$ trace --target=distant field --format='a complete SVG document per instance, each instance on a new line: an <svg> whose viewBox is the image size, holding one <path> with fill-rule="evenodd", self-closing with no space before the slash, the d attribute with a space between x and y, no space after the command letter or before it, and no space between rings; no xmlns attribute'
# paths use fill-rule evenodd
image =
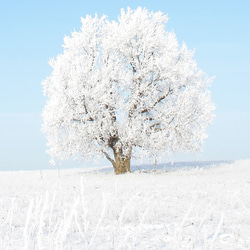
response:
<svg viewBox="0 0 250 250"><path fill-rule="evenodd" d="M113 174L112 169L103 167L98 169L88 168L80 169L7 172L0 172L0 249L136 249L250 249L250 160L245 160L232 163L212 162L179 163L158 165L156 171L152 171L152 166L140 166L134 167L134 173L117 176Z"/></svg>

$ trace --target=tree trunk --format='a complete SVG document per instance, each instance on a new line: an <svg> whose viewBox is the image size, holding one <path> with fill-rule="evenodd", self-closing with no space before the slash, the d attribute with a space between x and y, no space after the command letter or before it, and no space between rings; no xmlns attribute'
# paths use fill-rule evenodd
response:
<svg viewBox="0 0 250 250"><path fill-rule="evenodd" d="M127 172L131 172L130 167L130 162L131 156L123 156L121 150L117 152L114 149L114 155L115 161L112 162L114 168L115 174L123 174Z"/></svg>

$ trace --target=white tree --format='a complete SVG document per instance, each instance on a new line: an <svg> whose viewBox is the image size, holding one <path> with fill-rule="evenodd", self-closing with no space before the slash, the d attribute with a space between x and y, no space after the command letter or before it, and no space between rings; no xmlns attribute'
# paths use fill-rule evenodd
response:
<svg viewBox="0 0 250 250"><path fill-rule="evenodd" d="M50 60L50 64L53 70L50 76L43 82L44 92L48 97L46 106L43 111L43 130L47 135L49 154L55 159L64 160L74 156L82 158L104 156L112 163L116 174L124 173L130 170L130 158L152 154L166 154L177 151L195 151L200 150L206 135L205 130L207 126L213 119L213 106L207 86L211 81L202 71L198 70L196 62L193 58L193 52L188 50L185 44L180 47L173 31L167 33L165 25L169 18L160 12L154 13L140 7L136 10L122 10L117 22L108 20L105 15L99 19L97 15L93 18L89 16L81 19L82 25L80 32L74 31L71 36L64 39L64 51L54 59Z"/></svg>

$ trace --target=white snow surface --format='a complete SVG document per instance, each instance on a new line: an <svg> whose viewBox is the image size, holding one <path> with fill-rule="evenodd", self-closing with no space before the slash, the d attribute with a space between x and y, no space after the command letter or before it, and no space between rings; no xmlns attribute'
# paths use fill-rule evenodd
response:
<svg viewBox="0 0 250 250"><path fill-rule="evenodd" d="M0 249L128 249L250 249L250 160L243 160L228 164L216 165L204 168L199 166L192 168L160 169L154 172L145 172L139 171L129 174L115 176L111 170L104 171L91 168L64 170L59 171L55 170L8 172L0 172Z"/></svg>

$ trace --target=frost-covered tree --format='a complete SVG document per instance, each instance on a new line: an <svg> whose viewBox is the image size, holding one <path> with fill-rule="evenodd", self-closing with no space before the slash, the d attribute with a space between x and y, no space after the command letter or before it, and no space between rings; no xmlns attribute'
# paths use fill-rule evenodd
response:
<svg viewBox="0 0 250 250"><path fill-rule="evenodd" d="M50 60L50 64L53 70L50 76L43 82L44 92L48 97L46 106L43 111L43 132L47 134L49 153L53 159L65 160L72 157L79 158L105 156L112 164L116 174L124 173L130 170L130 161L132 157L160 154L166 154L177 151L199 151L206 136L205 129L213 118L212 112L214 108L207 86L211 81L204 72L198 70L196 62L193 58L193 52L187 49L186 45L179 46L176 36L173 31L167 32L165 25L169 18L160 12L153 13L141 8L133 11L128 7L127 11L121 10L121 14L117 21L109 22L106 16L98 18L97 14L94 18L89 16L81 19L82 25L80 32L74 31L71 36L64 39L63 53Z"/></svg>

